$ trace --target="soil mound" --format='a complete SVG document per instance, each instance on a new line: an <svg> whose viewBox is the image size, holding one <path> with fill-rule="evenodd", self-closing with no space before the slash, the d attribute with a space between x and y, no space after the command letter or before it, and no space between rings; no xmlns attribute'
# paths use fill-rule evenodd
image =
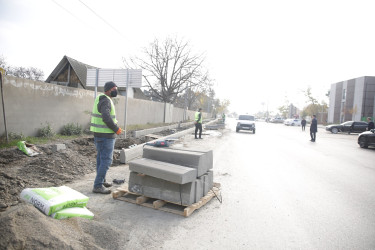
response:
<svg viewBox="0 0 375 250"><path fill-rule="evenodd" d="M24 188L39 188L64 185L86 174L96 171L96 151L93 137L89 138L83 138L56 142L65 144L66 148L65 150L54 152L53 147L56 143L41 145L35 145L42 153L33 157L27 156L16 147L4 150L0 150L0 211L4 211L7 208L18 204L20 200L19 195ZM143 143L142 139L116 139L114 157L112 167L120 165L120 149L129 147L130 145Z"/></svg>
<svg viewBox="0 0 375 250"><path fill-rule="evenodd" d="M124 238L124 234L119 229L103 223L93 220L89 220L81 218L72 218L68 220L57 220L50 217L46 216L30 204L22 203L0 214L0 232L1 238L0 245L0 249L82 249L82 247L85 249L119 249L122 243L118 240Z"/></svg>

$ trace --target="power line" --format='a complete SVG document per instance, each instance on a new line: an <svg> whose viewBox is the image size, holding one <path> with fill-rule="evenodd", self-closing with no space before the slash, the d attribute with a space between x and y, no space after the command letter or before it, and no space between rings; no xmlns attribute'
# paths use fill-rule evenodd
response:
<svg viewBox="0 0 375 250"><path fill-rule="evenodd" d="M77 0L81 3L93 13L104 22L109 26L115 31L122 36L123 36L118 30L103 18L92 9L90 7L80 0Z"/></svg>
<svg viewBox="0 0 375 250"><path fill-rule="evenodd" d="M54 0L50 0L53 2L58 6L68 13L69 14L84 24L87 25L87 23L86 23L71 12L67 9Z"/></svg>

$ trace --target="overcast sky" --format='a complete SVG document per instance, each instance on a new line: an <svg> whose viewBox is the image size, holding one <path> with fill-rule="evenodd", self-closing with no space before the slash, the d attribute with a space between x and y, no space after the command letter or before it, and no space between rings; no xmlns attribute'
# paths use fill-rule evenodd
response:
<svg viewBox="0 0 375 250"><path fill-rule="evenodd" d="M215 88L218 98L231 100L230 111L253 113L264 109L268 106L271 111L284 104L286 99L301 109L306 105L302 91L310 85L313 95L319 100L323 100L332 83L363 76L375 76L375 44L374 25L375 1L317 0L312 1L296 0L246 0L242 1L198 0L140 0L134 1L95 0L0 0L0 53L11 66L37 67L43 70L46 78L65 55L87 64L102 68L123 68L122 57L140 55L141 48L148 46L155 38L178 37L188 41L196 53L206 53L206 65L216 82Z"/></svg>

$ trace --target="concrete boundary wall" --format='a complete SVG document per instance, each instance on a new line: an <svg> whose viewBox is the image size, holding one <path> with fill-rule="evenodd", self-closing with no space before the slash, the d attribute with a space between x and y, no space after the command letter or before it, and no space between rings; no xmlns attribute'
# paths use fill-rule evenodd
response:
<svg viewBox="0 0 375 250"><path fill-rule="evenodd" d="M2 87L4 99L0 101L0 136L5 134L5 128L2 101L4 101L5 113L8 134L11 133L22 134L25 136L36 136L40 128L46 127L48 123L52 128L54 132L60 133L62 128L69 123L79 124L84 128L89 128L90 119L95 93L94 91L68 87L37 81L9 76L3 76ZM171 104L129 98L127 112L127 125L179 122L183 120L183 109L176 108ZM124 128L125 106L126 97L122 96L114 98L116 110L116 115L120 126ZM195 111L188 111L188 116L193 120ZM204 118L210 117L204 113Z"/></svg>

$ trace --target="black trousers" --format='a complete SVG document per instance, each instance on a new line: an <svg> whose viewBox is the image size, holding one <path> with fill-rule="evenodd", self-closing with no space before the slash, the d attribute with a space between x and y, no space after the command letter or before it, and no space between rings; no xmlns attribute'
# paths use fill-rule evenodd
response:
<svg viewBox="0 0 375 250"><path fill-rule="evenodd" d="M302 125L302 131L305 131L305 125Z"/></svg>
<svg viewBox="0 0 375 250"><path fill-rule="evenodd" d="M195 138L197 138L197 133L199 129L199 138L201 138L202 130L202 124L200 123L196 123L195 126Z"/></svg>
<svg viewBox="0 0 375 250"><path fill-rule="evenodd" d="M314 132L310 131L311 140L314 141L316 140L316 132Z"/></svg>

